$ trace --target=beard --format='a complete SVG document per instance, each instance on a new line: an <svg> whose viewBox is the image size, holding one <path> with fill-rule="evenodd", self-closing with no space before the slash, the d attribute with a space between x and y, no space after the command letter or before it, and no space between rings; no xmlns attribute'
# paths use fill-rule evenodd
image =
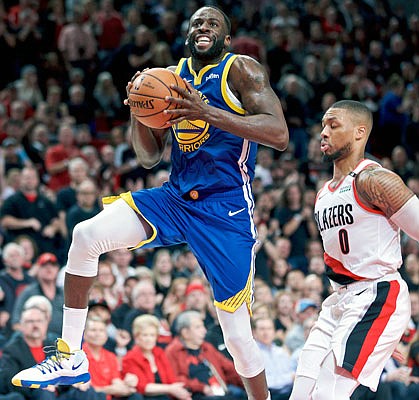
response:
<svg viewBox="0 0 419 400"><path fill-rule="evenodd" d="M336 160L338 160L349 154L352 148L351 144L349 143L348 143L343 146L343 147L339 149L335 152L331 154L323 154L323 158L322 156L324 162L332 162Z"/></svg>
<svg viewBox="0 0 419 400"><path fill-rule="evenodd" d="M215 40L214 44L207 50L203 52L199 51L195 46L195 42L192 38L188 37L188 47L191 53L192 57L202 61L209 61L215 59L219 57L224 49L224 38L220 38Z"/></svg>

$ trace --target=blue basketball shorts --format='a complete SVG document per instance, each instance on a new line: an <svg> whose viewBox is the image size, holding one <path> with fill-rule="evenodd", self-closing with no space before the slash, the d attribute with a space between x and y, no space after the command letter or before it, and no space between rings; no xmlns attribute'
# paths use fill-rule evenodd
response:
<svg viewBox="0 0 419 400"><path fill-rule="evenodd" d="M137 246L146 248L168 246L177 244L186 243L196 257L212 288L216 306L224 310L234 312L244 301L248 305L249 311L253 300L253 286L255 251L257 234L253 219L253 213L254 205L253 198L246 186L224 193L215 193L207 194L195 192L182 197L167 183L161 187L125 193L121 196L133 209L147 220L153 229L152 236Z"/></svg>

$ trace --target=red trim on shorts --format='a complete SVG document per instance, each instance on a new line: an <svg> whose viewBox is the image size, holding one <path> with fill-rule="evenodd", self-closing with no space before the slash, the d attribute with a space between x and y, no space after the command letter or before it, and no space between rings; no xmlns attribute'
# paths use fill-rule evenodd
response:
<svg viewBox="0 0 419 400"><path fill-rule="evenodd" d="M325 264L331 268L335 274L342 275L349 277L355 280L356 281L364 280L366 278L354 274L346 268L345 267L340 261L335 259L329 255L325 252L324 253L324 260Z"/></svg>
<svg viewBox="0 0 419 400"><path fill-rule="evenodd" d="M358 357L352 371L352 375L356 378L358 378L369 357L373 352L378 341L385 328L387 325L390 318L393 314L396 308L397 298L400 291L400 285L398 281L389 281L390 287L385 303L380 313L371 326L365 338Z"/></svg>

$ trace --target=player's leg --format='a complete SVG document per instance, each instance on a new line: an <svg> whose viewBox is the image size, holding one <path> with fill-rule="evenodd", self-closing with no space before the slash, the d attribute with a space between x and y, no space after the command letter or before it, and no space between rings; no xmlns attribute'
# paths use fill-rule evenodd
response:
<svg viewBox="0 0 419 400"><path fill-rule="evenodd" d="M84 352L80 350L87 312L88 294L91 285L97 273L98 259L101 254L115 249L133 247L146 239L147 235L142 223L135 211L124 201L124 200L120 199L108 206L96 216L77 225L74 230L66 268L65 287L65 302L62 335L64 339L58 339L56 346L56 357L48 359L42 363L18 373L12 380L13 385L36 388L51 385L71 385L75 383L88 381L90 377L88 371L88 362Z"/></svg>
<svg viewBox="0 0 419 400"><path fill-rule="evenodd" d="M223 333L226 346L228 350L233 358L236 370L241 377L250 400L264 400L269 399L269 394L264 369L264 363L258 347L253 337L250 322L250 317L247 306L244 302L235 312L229 312L216 308L218 317Z"/></svg>
<svg viewBox="0 0 419 400"><path fill-rule="evenodd" d="M348 372L336 366L336 361L333 353L331 350L326 357L321 367L316 387L312 395L312 400L349 400L351 395L359 384Z"/></svg>
<svg viewBox="0 0 419 400"><path fill-rule="evenodd" d="M88 292L97 274L99 255L120 248L126 248L133 247L146 238L146 232L137 214L124 200L120 199L109 205L100 213L96 216L79 224L75 227L67 261L64 288L65 300L62 337L68 344L71 350L80 349L84 329L84 325L87 314ZM148 224L144 222L146 229L151 229Z"/></svg>
<svg viewBox="0 0 419 400"><path fill-rule="evenodd" d="M337 296L333 294L322 303L322 310L319 315L318 319L310 332L308 337L301 351L297 368L296 375L290 400L311 400L315 388L318 382L319 374L322 365L331 348L331 339L336 325L336 321L332 315L332 308L337 302Z"/></svg>

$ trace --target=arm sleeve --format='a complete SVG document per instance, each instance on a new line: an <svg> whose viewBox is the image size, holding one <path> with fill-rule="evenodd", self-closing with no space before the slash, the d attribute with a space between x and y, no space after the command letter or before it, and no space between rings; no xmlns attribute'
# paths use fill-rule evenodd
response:
<svg viewBox="0 0 419 400"><path fill-rule="evenodd" d="M417 241L419 241L419 199L415 196L413 196L394 214L391 216L390 220L403 230L406 234Z"/></svg>

